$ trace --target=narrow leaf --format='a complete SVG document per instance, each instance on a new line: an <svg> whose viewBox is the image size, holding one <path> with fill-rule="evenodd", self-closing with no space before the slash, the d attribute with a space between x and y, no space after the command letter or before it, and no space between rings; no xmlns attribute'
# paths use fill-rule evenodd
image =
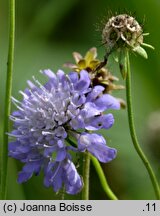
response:
<svg viewBox="0 0 160 216"><path fill-rule="evenodd" d="M150 48L154 50L155 49L152 45L144 43L141 44L144 46Z"/></svg>
<svg viewBox="0 0 160 216"><path fill-rule="evenodd" d="M143 36L147 36L151 33L143 33Z"/></svg>
<svg viewBox="0 0 160 216"><path fill-rule="evenodd" d="M133 51L138 54L142 56L143 58L147 59L148 58L147 51L146 53L145 49L141 48L143 47L138 46L134 48Z"/></svg>

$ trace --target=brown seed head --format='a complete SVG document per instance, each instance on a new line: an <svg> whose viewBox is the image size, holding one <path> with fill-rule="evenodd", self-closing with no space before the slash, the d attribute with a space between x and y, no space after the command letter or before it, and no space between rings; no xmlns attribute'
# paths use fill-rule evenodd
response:
<svg viewBox="0 0 160 216"><path fill-rule="evenodd" d="M73 56L75 60L76 64L68 63L64 64L64 66L68 67L73 70L77 72L79 72L84 69L84 70L88 71L91 81L92 86L101 85L104 87L104 93L110 93L114 90L117 90L124 89L124 86L122 85L116 85L115 82L119 80L118 78L114 76L109 72L107 68L103 67L100 70L96 71L97 66L101 63L101 61L97 59L97 49L94 47L88 51L84 57L82 57L82 55L80 53L76 52L73 53Z"/></svg>
<svg viewBox="0 0 160 216"><path fill-rule="evenodd" d="M120 15L114 16L110 18L108 22L106 24L102 32L102 41L106 46L109 51L113 49L114 48L120 48L125 47L134 48L137 46L141 45L143 42L143 37L142 33L143 33L141 26L139 24L135 19L135 18L126 14L122 14Z"/></svg>

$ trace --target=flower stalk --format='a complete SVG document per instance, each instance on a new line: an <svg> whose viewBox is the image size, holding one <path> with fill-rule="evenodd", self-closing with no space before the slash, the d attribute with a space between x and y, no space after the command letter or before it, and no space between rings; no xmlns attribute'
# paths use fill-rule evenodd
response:
<svg viewBox="0 0 160 216"><path fill-rule="evenodd" d="M83 162L83 180L84 184L82 192L82 200L89 200L89 181L90 177L89 179L90 173L90 156L88 152L87 151L84 155Z"/></svg>
<svg viewBox="0 0 160 216"><path fill-rule="evenodd" d="M9 118L11 107L11 101L12 81L13 67L14 55L14 51L15 31L15 0L9 0L10 5L9 14L10 25L9 36L9 46L8 55L7 70L6 89L5 103L4 124L4 133L2 150L1 159L1 199L6 199L7 187L7 175L8 155L8 135L5 133L9 131Z"/></svg>
<svg viewBox="0 0 160 216"><path fill-rule="evenodd" d="M101 166L97 159L95 157L91 156L91 160L94 166L100 180L100 182L104 191L109 199L114 200L118 200L118 199L109 186L103 171Z"/></svg>
<svg viewBox="0 0 160 216"><path fill-rule="evenodd" d="M127 57L126 59L127 63L127 67L126 84L126 93L128 113L128 117L130 132L133 144L135 149L142 161L144 165L145 166L151 180L155 193L157 199L159 200L160 198L160 191L157 179L156 178L154 171L153 171L151 166L147 158L143 152L139 144L136 133L135 129L133 113L132 105L131 90L131 78L130 67L129 54L130 53L126 52Z"/></svg>

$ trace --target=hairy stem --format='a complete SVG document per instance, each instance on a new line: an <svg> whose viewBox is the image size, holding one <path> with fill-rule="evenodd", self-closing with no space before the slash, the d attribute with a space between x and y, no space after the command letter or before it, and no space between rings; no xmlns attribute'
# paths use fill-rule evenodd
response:
<svg viewBox="0 0 160 216"><path fill-rule="evenodd" d="M114 200L118 200L118 199L114 193L112 191L109 186L103 171L101 166L99 162L95 157L91 156L91 160L94 166L100 180L100 182L104 191L109 199Z"/></svg>
<svg viewBox="0 0 160 216"><path fill-rule="evenodd" d="M83 176L84 186L82 192L82 200L89 200L89 183L90 167L90 156L88 152L86 152L85 154L84 152L83 165Z"/></svg>
<svg viewBox="0 0 160 216"><path fill-rule="evenodd" d="M9 32L9 44L8 55L7 70L6 89L5 102L4 125L4 133L2 150L1 159L1 199L6 199L7 187L7 175L8 155L8 137L5 133L9 131L9 118L11 106L11 99L12 81L13 65L14 55L14 51L15 31L15 0L9 0L10 9L9 10L10 29Z"/></svg>
<svg viewBox="0 0 160 216"><path fill-rule="evenodd" d="M129 55L127 51L127 69L126 86L126 95L127 101L128 113L128 117L130 132L133 144L136 151L141 159L143 163L146 168L152 183L156 196L157 199L160 199L160 191L158 183L155 175L153 170L147 158L143 152L138 142L137 136L135 131L134 120L132 107L131 90L131 77L130 68Z"/></svg>

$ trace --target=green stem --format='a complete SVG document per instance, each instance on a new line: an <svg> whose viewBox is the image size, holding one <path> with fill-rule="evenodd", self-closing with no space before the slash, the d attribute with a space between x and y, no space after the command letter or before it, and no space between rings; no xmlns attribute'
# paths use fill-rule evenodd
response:
<svg viewBox="0 0 160 216"><path fill-rule="evenodd" d="M95 168L100 180L102 187L104 191L108 197L109 198L112 200L118 200L118 199L115 195L110 188L106 179L103 171L101 166L99 162L95 157L91 156L90 155L91 159L91 160Z"/></svg>
<svg viewBox="0 0 160 216"><path fill-rule="evenodd" d="M130 66L129 57L129 53L127 51L127 69L126 86L126 94L127 102L128 112L128 116L130 131L131 136L134 147L142 161L147 170L153 186L157 199L160 199L160 191L158 183L155 175L149 162L147 158L143 152L138 142L138 141L135 130L133 114L132 106L131 91L131 79Z"/></svg>
<svg viewBox="0 0 160 216"><path fill-rule="evenodd" d="M15 0L9 0L10 7L9 14L10 25L9 36L9 44L8 55L7 70L6 89L5 101L4 126L4 134L2 150L1 149L2 152L1 157L2 155L1 168L1 197L2 199L6 199L7 187L7 175L8 155L8 137L5 133L9 131L9 118L11 106L11 99L12 81L13 65L14 55L14 51L15 31Z"/></svg>
<svg viewBox="0 0 160 216"><path fill-rule="evenodd" d="M90 163L90 159L91 159L96 171L98 175L103 189L107 196L112 200L116 200L118 199L114 194L110 188L108 184L103 171L101 166L99 162L95 157L88 153L87 152L84 156L83 167L83 172L84 184L84 188L82 192L82 199L84 200L88 200L89 198L89 177ZM72 146L77 147L75 143L71 140L68 138L67 140Z"/></svg>
<svg viewBox="0 0 160 216"><path fill-rule="evenodd" d="M90 156L88 152L86 152L85 154L84 152L83 165L83 176L84 186L82 192L82 200L89 200L89 182L90 166Z"/></svg>

